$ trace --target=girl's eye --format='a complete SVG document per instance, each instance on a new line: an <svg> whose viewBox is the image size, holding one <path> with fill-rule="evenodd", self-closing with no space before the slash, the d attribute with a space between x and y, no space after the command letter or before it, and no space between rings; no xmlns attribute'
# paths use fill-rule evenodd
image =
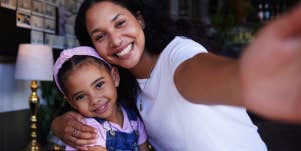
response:
<svg viewBox="0 0 301 151"><path fill-rule="evenodd" d="M95 41L102 40L105 35L106 34L99 34L95 36Z"/></svg>
<svg viewBox="0 0 301 151"><path fill-rule="evenodd" d="M80 100L84 99L84 95L79 95L75 97L76 102L77 101L81 101Z"/></svg>
<svg viewBox="0 0 301 151"><path fill-rule="evenodd" d="M104 82L101 81L101 82L96 83L96 88L98 89L102 88L102 87L104 83Z"/></svg>
<svg viewBox="0 0 301 151"><path fill-rule="evenodd" d="M116 24L116 27L122 27L125 23L127 21L124 20L120 20L122 21L118 21Z"/></svg>

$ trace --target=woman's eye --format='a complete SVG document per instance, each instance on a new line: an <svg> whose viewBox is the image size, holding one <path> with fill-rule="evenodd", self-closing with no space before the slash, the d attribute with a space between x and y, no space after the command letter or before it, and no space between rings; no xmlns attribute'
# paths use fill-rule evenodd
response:
<svg viewBox="0 0 301 151"><path fill-rule="evenodd" d="M123 21L119 21L116 23L116 27L122 27L124 25L126 21L122 20Z"/></svg>
<svg viewBox="0 0 301 151"><path fill-rule="evenodd" d="M78 101L84 99L84 95L79 95L75 97L75 100Z"/></svg>
<svg viewBox="0 0 301 151"><path fill-rule="evenodd" d="M102 88L102 87L104 83L105 82L98 82L96 85L97 90L98 89Z"/></svg>

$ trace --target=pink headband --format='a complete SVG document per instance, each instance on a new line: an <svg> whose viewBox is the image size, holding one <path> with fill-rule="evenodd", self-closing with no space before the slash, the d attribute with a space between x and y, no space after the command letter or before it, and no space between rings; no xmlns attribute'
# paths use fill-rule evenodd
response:
<svg viewBox="0 0 301 151"><path fill-rule="evenodd" d="M57 87L62 94L64 94L64 93L60 85L59 86L58 77L58 73L63 64L71 58L76 55L83 55L92 56L99 59L111 68L111 65L102 58L97 54L95 49L91 47L83 46L79 46L81 47L70 48L72 49L67 49L61 52L59 57L56 61L54 67L54 72L53 74L55 83Z"/></svg>

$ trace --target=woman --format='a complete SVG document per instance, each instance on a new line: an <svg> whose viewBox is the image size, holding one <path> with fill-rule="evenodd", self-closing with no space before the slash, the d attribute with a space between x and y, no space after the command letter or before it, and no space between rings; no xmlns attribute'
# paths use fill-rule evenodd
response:
<svg viewBox="0 0 301 151"><path fill-rule="evenodd" d="M290 15L276 21L263 30L255 41L249 46L239 62L208 53L204 46L188 38L198 41L191 31L184 31L184 28L175 28L182 22L174 22L156 14L157 11L149 6L153 5L142 5L140 0L86 0L82 5L77 16L75 31L81 45L87 45L94 46L100 55L110 63L118 66L125 71L120 77L132 79L130 85L118 89L128 88L124 95L138 94L137 105L147 130L151 142L157 150L229 150L267 150L257 133L257 129L252 123L243 108L225 106L230 105L244 106L262 115L280 119L295 119L299 117L293 115L298 110L290 111L300 98L301 85L297 77L300 72L300 52L296 50L300 47L298 41L301 36L293 33L301 33L296 24L300 27L301 22L296 19L301 11L301 7ZM83 117L73 112L69 112L56 118L52 125L52 130L68 144L81 149L87 149L83 145L91 143L91 138L95 137L93 129L78 122ZM285 104L280 102L284 98L290 101ZM295 22L293 26L287 27L291 22ZM76 130L77 137L71 134ZM137 78L140 88L137 83L133 78ZM121 81L129 81L122 78Z"/></svg>

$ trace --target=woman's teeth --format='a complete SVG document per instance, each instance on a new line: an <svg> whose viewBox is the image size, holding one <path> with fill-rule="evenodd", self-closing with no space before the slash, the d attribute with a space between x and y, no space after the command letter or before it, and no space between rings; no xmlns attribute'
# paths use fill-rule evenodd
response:
<svg viewBox="0 0 301 151"><path fill-rule="evenodd" d="M132 45L134 44L132 44L128 45L125 49L124 48L121 52L117 53L117 56L121 57L127 55L130 51L132 49Z"/></svg>

